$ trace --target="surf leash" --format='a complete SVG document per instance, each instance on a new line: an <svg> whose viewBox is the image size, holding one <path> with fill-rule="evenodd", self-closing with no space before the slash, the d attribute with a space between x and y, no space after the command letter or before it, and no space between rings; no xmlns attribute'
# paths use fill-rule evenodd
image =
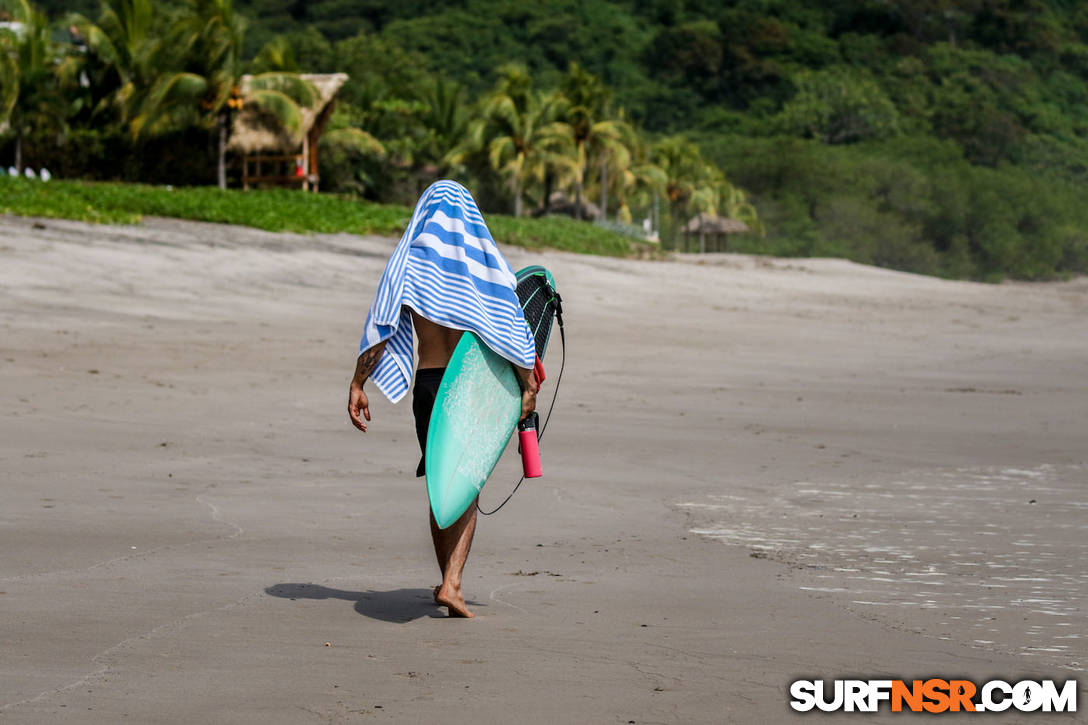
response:
<svg viewBox="0 0 1088 725"><path fill-rule="evenodd" d="M543 424L540 428L537 437L538 441L542 439L554 408L565 365L565 335L562 314L562 305L561 298L558 292L553 292L556 305L555 315L559 328L562 352L560 372L557 376L553 397ZM483 515L488 516L498 512L510 500L520 487L526 477L523 475L505 499L496 507L490 511L485 511L480 507L478 496L475 504L478 512Z"/></svg>

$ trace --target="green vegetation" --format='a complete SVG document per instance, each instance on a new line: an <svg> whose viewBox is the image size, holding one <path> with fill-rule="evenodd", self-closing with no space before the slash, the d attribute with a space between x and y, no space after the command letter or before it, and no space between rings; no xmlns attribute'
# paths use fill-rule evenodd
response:
<svg viewBox="0 0 1088 725"><path fill-rule="evenodd" d="M951 142L904 138L845 146L828 146L817 141L777 137L759 139L725 137L706 144L709 156L733 171L734 178L760 200L761 218L772 232L763 240L741 235L732 242L734 250L793 256L840 256L860 262L926 274L997 281L1011 274L1024 279L1044 279L1088 271L1088 214L1083 185L1068 180L1049 178L1015 166L998 169L974 165L950 151Z"/></svg>
<svg viewBox="0 0 1088 725"><path fill-rule="evenodd" d="M168 188L126 183L54 181L48 183L0 175L0 213L81 220L99 223L136 223L144 216L159 216L248 226L271 231L400 235L412 214L410 207L380 204L334 195L309 195L287 190L238 191L204 187ZM533 220L493 214L488 221L493 234L500 244L532 248L552 248L582 253L616 256L628 256L635 249L629 239L604 229L567 218L549 217Z"/></svg>
<svg viewBox="0 0 1088 725"><path fill-rule="evenodd" d="M629 238L593 225L562 216L547 216L536 219L517 218L505 215L489 215L487 221L493 235L500 244L511 244L529 249L550 248L573 252L611 256L627 256L637 251L644 253L649 251L649 245L641 244Z"/></svg>
<svg viewBox="0 0 1088 725"><path fill-rule="evenodd" d="M140 214L100 202L85 192L91 186L74 182L51 182L47 185L39 182L0 176L0 213L42 217L72 219L97 223L134 223L139 222Z"/></svg>
<svg viewBox="0 0 1088 725"><path fill-rule="evenodd" d="M452 4L358 0L42 0L40 13L23 0L2 0L26 32L0 31L0 108L0 161L47 167L66 177L189 185L215 182L227 123L239 104L255 104L288 123L305 95L296 73L342 71L351 75L320 149L323 190L383 203L410 204L426 184L439 177L455 177L471 188L486 212L540 213L553 192L602 206L608 219L637 222L650 216L667 249L678 242L680 228L695 212L710 211L744 220L755 233L730 237L729 248L760 253L834 255L922 273L991 280L1007 277L1044 279L1088 272L1088 217L1080 200L1088 183L1088 6L1066 0L658 0L461 1ZM241 88L240 73L260 74L261 83Z"/></svg>

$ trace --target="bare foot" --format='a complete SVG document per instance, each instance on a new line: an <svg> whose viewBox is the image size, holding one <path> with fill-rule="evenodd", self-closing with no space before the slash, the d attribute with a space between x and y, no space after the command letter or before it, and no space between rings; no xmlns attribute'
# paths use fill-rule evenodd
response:
<svg viewBox="0 0 1088 725"><path fill-rule="evenodd" d="M467 607L461 591L457 589L443 585L435 595L435 599L438 604L448 607L449 617L473 618L475 615Z"/></svg>
<svg viewBox="0 0 1088 725"><path fill-rule="evenodd" d="M436 585L433 590L433 597L435 602L440 604L439 598L439 592L441 588L441 585Z"/></svg>

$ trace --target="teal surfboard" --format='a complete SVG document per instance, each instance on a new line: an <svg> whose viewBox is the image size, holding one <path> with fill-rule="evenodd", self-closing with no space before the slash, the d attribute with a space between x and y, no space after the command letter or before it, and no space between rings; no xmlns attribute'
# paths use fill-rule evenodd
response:
<svg viewBox="0 0 1088 725"><path fill-rule="evenodd" d="M462 336L449 362L438 390L428 429L425 460L426 480L431 509L439 528L446 528L458 520L473 502L494 469L517 424L521 409L521 391L517 377L511 363L489 349L476 334L467 331ZM518 271L518 296L535 339L538 356L543 360L554 312L554 281L545 268L536 266Z"/></svg>

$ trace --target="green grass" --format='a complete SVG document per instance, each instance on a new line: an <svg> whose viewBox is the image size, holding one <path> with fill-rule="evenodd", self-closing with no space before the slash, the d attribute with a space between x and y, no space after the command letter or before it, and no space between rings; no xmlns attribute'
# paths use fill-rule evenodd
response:
<svg viewBox="0 0 1088 725"><path fill-rule="evenodd" d="M377 204L344 197L287 190L240 191L201 187L169 188L133 184L80 182L55 180L46 182L0 176L0 213L79 220L96 223L135 224L144 216L158 216L248 226L276 232L373 234L399 236L411 217L410 208ZM627 257L636 251L632 240L597 226L567 218L528 219L488 214L489 226L498 243L534 249L551 248L580 253Z"/></svg>
<svg viewBox="0 0 1088 725"><path fill-rule="evenodd" d="M492 234L500 244L511 244L529 249L550 248L578 253L611 256L629 256L638 249L644 250L650 246L587 222L561 216L548 216L535 219L498 215L487 215L487 221Z"/></svg>

